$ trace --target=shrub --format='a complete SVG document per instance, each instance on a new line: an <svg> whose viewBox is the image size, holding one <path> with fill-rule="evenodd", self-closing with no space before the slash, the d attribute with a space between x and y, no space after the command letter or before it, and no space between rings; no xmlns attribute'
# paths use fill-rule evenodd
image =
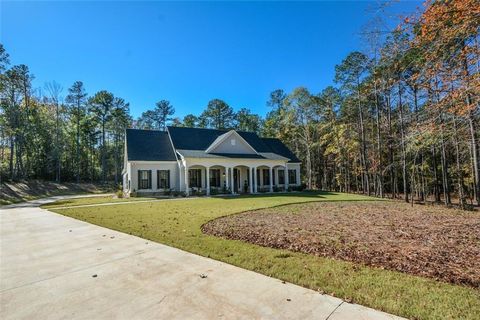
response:
<svg viewBox="0 0 480 320"><path fill-rule="evenodd" d="M302 191L306 189L306 185L304 184L302 184L298 186L289 186L288 191Z"/></svg>
<svg viewBox="0 0 480 320"><path fill-rule="evenodd" d="M116 192L116 196L119 198L123 198L124 196L124 194L122 190L117 190Z"/></svg>
<svg viewBox="0 0 480 320"><path fill-rule="evenodd" d="M196 196L200 196L206 193L205 192L205 191L200 188L191 188L191 195Z"/></svg>
<svg viewBox="0 0 480 320"><path fill-rule="evenodd" d="M264 193L268 192L270 188L268 187L270 186L265 187L267 186L259 186L258 188L258 192L260 193Z"/></svg>

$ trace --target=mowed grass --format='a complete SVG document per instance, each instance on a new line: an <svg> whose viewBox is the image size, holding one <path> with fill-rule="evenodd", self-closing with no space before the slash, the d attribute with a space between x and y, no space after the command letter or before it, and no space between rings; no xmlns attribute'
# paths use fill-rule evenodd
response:
<svg viewBox="0 0 480 320"><path fill-rule="evenodd" d="M42 208L51 208L72 206L91 205L106 203L115 203L145 201L143 202L155 200L160 200L156 198L137 197L139 198L117 198L111 195L106 196L88 197L83 198L71 199L60 200L53 203L42 205Z"/></svg>
<svg viewBox="0 0 480 320"><path fill-rule="evenodd" d="M424 319L480 319L480 290L446 283L396 272L354 264L348 262L259 246L239 241L219 238L202 234L200 229L203 224L218 217L250 210L311 201L352 201L373 200L363 196L324 192L216 198L206 198L159 201L96 207L74 207L66 209L49 209L61 214L165 244L290 282L380 310L409 318ZM92 203L84 199L76 199L68 204L73 205Z"/></svg>

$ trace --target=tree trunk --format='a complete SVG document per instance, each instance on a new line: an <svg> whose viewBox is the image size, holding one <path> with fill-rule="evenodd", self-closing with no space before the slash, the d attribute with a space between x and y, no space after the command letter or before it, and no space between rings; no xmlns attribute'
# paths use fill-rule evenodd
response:
<svg viewBox="0 0 480 320"><path fill-rule="evenodd" d="M310 149L307 145L306 150L306 161L307 177L308 189L312 189L312 173L311 156Z"/></svg>
<svg viewBox="0 0 480 320"><path fill-rule="evenodd" d="M382 152L382 141L381 137L380 114L380 106L378 94L377 89L377 83L375 78L374 83L375 104L376 110L376 116L377 138L377 152L378 162L377 166L378 186L378 191L381 198L385 197L384 196L383 183L383 175Z"/></svg>
<svg viewBox="0 0 480 320"><path fill-rule="evenodd" d="M10 138L10 146L9 165L9 169L10 179L13 180L14 180L15 177L14 172L14 161L15 143L14 137L13 134Z"/></svg>
<svg viewBox="0 0 480 320"><path fill-rule="evenodd" d="M399 97L400 123L401 136L402 158L403 188L404 198L405 202L409 203L408 194L408 181L407 174L406 153L405 139L404 122L403 109L402 100L402 96L400 87L400 83L399 85L398 92Z"/></svg>
<svg viewBox="0 0 480 320"><path fill-rule="evenodd" d="M358 79L357 82L357 97L358 101L357 103L359 115L361 134L361 160L363 163L364 179L362 183L364 191L366 191L369 196L370 194L369 175L369 171L368 166L366 153L367 153L366 143L364 122L363 115L363 111L361 106L360 95L360 88L359 90L360 84Z"/></svg>
<svg viewBox="0 0 480 320"><path fill-rule="evenodd" d="M56 138L55 147L56 167L56 177L55 179L57 183L60 183L60 159L59 142L60 144L59 137L59 106L57 102L56 104Z"/></svg>
<svg viewBox="0 0 480 320"><path fill-rule="evenodd" d="M434 192L435 202L439 202L441 201L440 196L440 192L438 182L438 169L436 159L437 159L435 145L433 145L432 148L432 159L433 163L434 179Z"/></svg>
<svg viewBox="0 0 480 320"><path fill-rule="evenodd" d="M463 178L463 174L461 168L460 159L459 142L457 137L458 133L457 128L457 123L455 115L453 119L454 131L454 135L453 135L455 147L456 159L457 178L459 197L459 202L462 209L466 209L466 201L464 193Z"/></svg>
<svg viewBox="0 0 480 320"><path fill-rule="evenodd" d="M468 117L470 133L471 145L472 149L474 177L473 181L474 187L474 196L477 205L480 205L480 180L479 165L480 167L478 156L477 146L476 131L474 119L473 110L469 112ZM467 58L465 57L463 60L463 68L465 72L466 76L466 82L468 88L470 86L469 81L470 72L469 71ZM470 93L467 93L466 100L467 106L472 106L473 102ZM480 59L476 59L477 61L477 72L478 70L478 64ZM475 37L475 45L477 45L477 40ZM465 48L468 45L464 44Z"/></svg>
<svg viewBox="0 0 480 320"><path fill-rule="evenodd" d="M386 102L387 106L387 111L388 133L388 141L387 141L389 153L388 151L389 160L390 164L389 163L390 169L390 180L391 196L393 200L395 197L395 168L394 155L392 139L393 135L392 130L392 112L390 100L390 96L387 96Z"/></svg>
<svg viewBox="0 0 480 320"><path fill-rule="evenodd" d="M473 167L473 173L474 197L477 205L480 205L480 178L478 153L477 146L476 132L475 124L472 113L470 113L468 118L469 124L470 136L471 152Z"/></svg>
<svg viewBox="0 0 480 320"><path fill-rule="evenodd" d="M77 101L77 120L76 124L77 128L76 137L76 164L75 162L76 170L76 182L79 183L80 181L80 103L81 102Z"/></svg>
<svg viewBox="0 0 480 320"><path fill-rule="evenodd" d="M102 182L105 183L106 179L106 149L105 138L106 140L105 127L105 120L102 120L102 152L101 156L102 170Z"/></svg>
<svg viewBox="0 0 480 320"><path fill-rule="evenodd" d="M450 191L449 183L448 168L448 164L446 154L444 135L443 128L443 119L441 116L441 120L442 122L440 127L441 133L441 155L442 171L443 185L444 201L445 205L447 205L451 204Z"/></svg>

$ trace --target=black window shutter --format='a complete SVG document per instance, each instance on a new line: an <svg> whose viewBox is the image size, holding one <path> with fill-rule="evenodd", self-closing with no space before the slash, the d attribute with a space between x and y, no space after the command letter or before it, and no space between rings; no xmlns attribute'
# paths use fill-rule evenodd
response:
<svg viewBox="0 0 480 320"><path fill-rule="evenodd" d="M142 188L141 183L141 170L137 170L138 183L137 188L140 189Z"/></svg>

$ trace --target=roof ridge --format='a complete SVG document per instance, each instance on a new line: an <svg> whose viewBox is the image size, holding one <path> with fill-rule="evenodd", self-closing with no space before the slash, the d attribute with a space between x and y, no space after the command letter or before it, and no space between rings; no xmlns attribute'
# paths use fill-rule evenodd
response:
<svg viewBox="0 0 480 320"><path fill-rule="evenodd" d="M132 128L128 128L125 130L140 131L152 132L159 133L163 133L168 134L168 132L163 130L151 129L146 129Z"/></svg>
<svg viewBox="0 0 480 320"><path fill-rule="evenodd" d="M168 130L169 128L180 129L190 129L203 130L220 131L225 131L227 132L235 129L224 129L208 128L194 127L190 127L172 126L167 126Z"/></svg>
<svg viewBox="0 0 480 320"><path fill-rule="evenodd" d="M281 141L279 138L271 137L259 137L262 139L279 140Z"/></svg>
<svg viewBox="0 0 480 320"><path fill-rule="evenodd" d="M167 126L167 129L171 128L178 129L191 129L202 130L221 131L228 132L233 130L234 131L240 133L248 133L258 135L256 136L260 137L256 132L252 131L238 130L233 128L225 129L210 128L192 127L171 126L170 126Z"/></svg>

